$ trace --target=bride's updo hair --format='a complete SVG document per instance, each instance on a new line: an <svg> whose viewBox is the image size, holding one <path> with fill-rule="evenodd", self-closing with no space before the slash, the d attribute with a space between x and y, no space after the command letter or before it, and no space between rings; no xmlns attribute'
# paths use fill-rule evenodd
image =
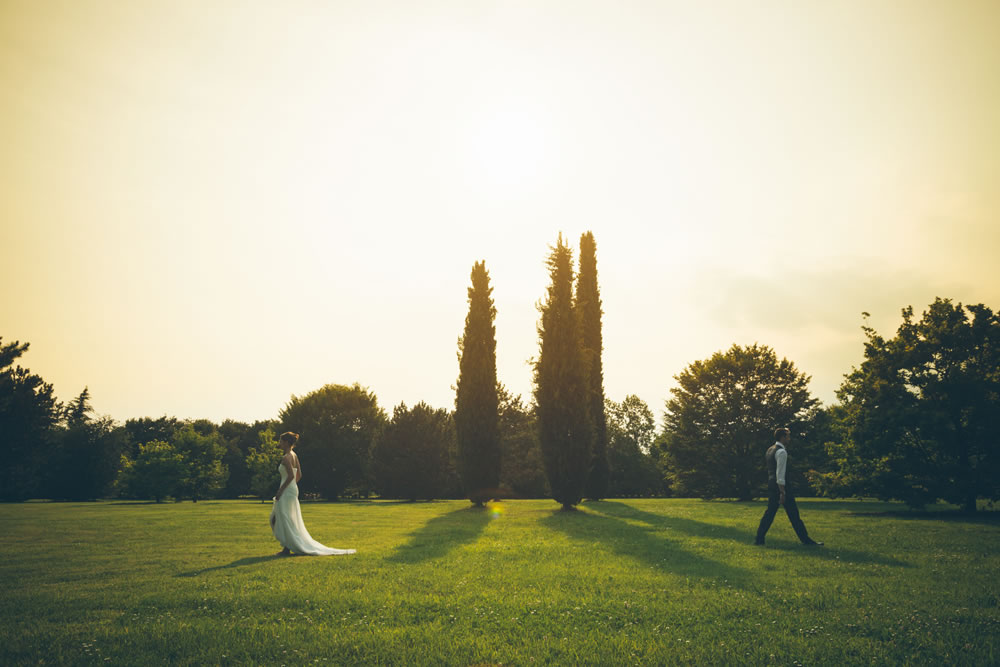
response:
<svg viewBox="0 0 1000 667"><path fill-rule="evenodd" d="M299 435L293 432L289 431L281 434L279 438L279 442L283 442L287 443L291 446L294 447L297 442Z"/></svg>

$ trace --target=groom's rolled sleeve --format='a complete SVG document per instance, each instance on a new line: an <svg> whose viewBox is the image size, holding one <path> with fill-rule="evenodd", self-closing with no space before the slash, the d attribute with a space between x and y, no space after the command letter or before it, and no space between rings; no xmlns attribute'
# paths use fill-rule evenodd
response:
<svg viewBox="0 0 1000 667"><path fill-rule="evenodd" d="M785 477L787 461L787 452L783 449L779 449L775 455L777 484L783 486L785 485Z"/></svg>

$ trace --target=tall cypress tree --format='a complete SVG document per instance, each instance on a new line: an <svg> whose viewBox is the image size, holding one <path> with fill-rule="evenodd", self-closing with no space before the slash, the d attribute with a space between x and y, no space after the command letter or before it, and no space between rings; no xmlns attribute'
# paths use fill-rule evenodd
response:
<svg viewBox="0 0 1000 667"><path fill-rule="evenodd" d="M588 408L587 376L580 333L579 318L573 304L573 279L572 250L563 242L561 233L546 262L551 280L545 302L540 304L541 321L538 328L540 352L534 366L535 394L540 442L547 474L554 499L563 505L563 509L572 509L582 499L590 467L593 431Z"/></svg>
<svg viewBox="0 0 1000 667"><path fill-rule="evenodd" d="M460 371L457 384L455 422L460 472L469 500L479 506L496 495L499 484L500 459L499 409L497 387L495 321L496 311L491 295L492 291L484 261L474 263L471 274L471 286L468 290L469 309L463 335L459 340L459 361Z"/></svg>
<svg viewBox="0 0 1000 667"><path fill-rule="evenodd" d="M594 430L592 458L585 493L586 497L595 500L603 499L607 494L610 476L607 454L607 429L603 382L602 350L602 311L597 276L596 243L593 233L589 231L581 236L580 243L579 271L576 288L576 308L579 314L584 359L587 372L588 406Z"/></svg>

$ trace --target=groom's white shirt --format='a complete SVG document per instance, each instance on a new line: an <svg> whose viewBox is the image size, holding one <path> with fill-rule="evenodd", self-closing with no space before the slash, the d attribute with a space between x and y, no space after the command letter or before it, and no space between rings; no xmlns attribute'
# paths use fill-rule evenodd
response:
<svg viewBox="0 0 1000 667"><path fill-rule="evenodd" d="M787 453L783 445L779 442L774 443L778 448L775 454L777 484L784 486L785 484L785 477L787 462Z"/></svg>

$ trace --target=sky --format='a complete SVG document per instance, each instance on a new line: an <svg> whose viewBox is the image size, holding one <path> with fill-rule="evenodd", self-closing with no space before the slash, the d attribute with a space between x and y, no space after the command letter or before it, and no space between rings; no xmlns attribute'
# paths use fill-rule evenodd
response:
<svg viewBox="0 0 1000 667"><path fill-rule="evenodd" d="M21 363L51 382L62 401L89 387L96 412L121 420L140 416L245 420L275 418L290 398L332 383L362 383L388 411L400 401L452 408L471 265L485 259L495 289L498 379L528 399L539 303L548 282L544 259L561 232L574 246L588 229L595 233L603 308L605 393L615 401L636 393L659 415L684 366L735 344L765 343L811 377L811 392L828 405L846 373L863 359L862 311L879 332L892 335L907 304L920 313L938 296L1000 309L1000 2L910 0L639 2L438 0L425 2L0 0L0 337L31 343Z"/></svg>

